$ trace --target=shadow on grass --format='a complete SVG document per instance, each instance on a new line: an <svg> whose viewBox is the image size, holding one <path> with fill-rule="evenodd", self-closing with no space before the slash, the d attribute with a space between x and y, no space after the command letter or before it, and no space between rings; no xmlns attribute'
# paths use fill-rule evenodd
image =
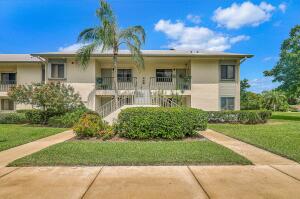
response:
<svg viewBox="0 0 300 199"><path fill-rule="evenodd" d="M272 115L271 119L287 120L298 121L300 121L300 117L298 116L294 116L280 115Z"/></svg>

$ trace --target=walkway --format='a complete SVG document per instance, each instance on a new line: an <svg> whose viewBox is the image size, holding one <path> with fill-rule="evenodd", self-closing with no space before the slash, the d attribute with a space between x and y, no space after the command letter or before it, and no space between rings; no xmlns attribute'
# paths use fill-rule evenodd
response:
<svg viewBox="0 0 300 199"><path fill-rule="evenodd" d="M58 134L43 138L29 143L12 148L4 151L0 152L0 167L6 166L9 163L15 160L28 155L36 152L50 146L67 140L70 139L75 136L72 130L70 130Z"/></svg>
<svg viewBox="0 0 300 199"><path fill-rule="evenodd" d="M206 199L240 199L267 198L278 199L285 198L290 199L299 198L300 192L300 165L292 161L213 131L209 130L202 134L211 140L227 147L251 160L256 165L242 166L127 166L112 167L108 166L100 167L23 167L19 168L9 167L0 167L0 198L21 198L27 199L44 198L48 199L55 198L116 198L120 199L135 198L151 199L172 198L189 199L193 198ZM67 131L62 133L11 149L0 153L0 159L1 165L5 165L9 162L57 143L62 142L73 137L72 131Z"/></svg>
<svg viewBox="0 0 300 199"><path fill-rule="evenodd" d="M209 129L204 132L200 134L212 141L224 146L241 155L245 157L253 163L253 164L258 165L298 165L298 163L288 159L272 153L256 147L252 145L243 142L227 136L223 134L215 132L215 131Z"/></svg>
<svg viewBox="0 0 300 199"><path fill-rule="evenodd" d="M269 166L164 166L116 167L60 167L10 168L6 167L0 168L0 198L18 198L27 199L43 198L47 199L54 198L115 198L122 199L128 198L132 199L136 198L151 199L171 198L190 199L195 198L204 199L209 198L216 199L267 198L278 199L284 198L293 199L299 198L300 192L300 167L297 165L282 166L282 168L288 167L294 171L293 177Z"/></svg>

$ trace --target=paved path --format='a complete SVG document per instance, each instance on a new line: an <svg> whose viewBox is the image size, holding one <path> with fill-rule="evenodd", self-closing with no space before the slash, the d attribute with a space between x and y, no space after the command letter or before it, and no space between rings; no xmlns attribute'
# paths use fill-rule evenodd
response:
<svg viewBox="0 0 300 199"><path fill-rule="evenodd" d="M126 167L44 167L9 168L7 167L0 168L0 199L13 198L31 199L40 198L50 199L63 198L68 198L72 199L76 198L141 199L160 199L164 198L181 199L192 199L194 198L205 199L209 198L214 199L249 199L266 198L275 199L279 198L298 199L300 194L300 167L297 165L280 165L280 169L293 171L288 175L282 172L269 166L255 166L250 166L154 166Z"/></svg>
<svg viewBox="0 0 300 199"><path fill-rule="evenodd" d="M261 149L254 146L237 140L220 133L218 133L212 130L209 129L204 132L200 134L212 141L224 146L245 157L253 163L253 164L258 165L298 165L298 163L288 159L272 153Z"/></svg>
<svg viewBox="0 0 300 199"><path fill-rule="evenodd" d="M19 168L9 167L0 167L0 198L21 198L27 199L44 198L48 199L55 198L86 198L151 199L171 198L190 199L196 198L203 199L242 199L265 198L278 199L285 198L290 199L299 198L300 194L300 165L292 161L213 131L208 130L202 134L211 140L227 147L251 160L256 165L244 166L134 166L130 167L126 166L112 167L107 166L103 167L23 167ZM62 142L73 137L72 131L68 131L62 133L29 143L0 153L0 165L5 165L9 162L57 143Z"/></svg>
<svg viewBox="0 0 300 199"><path fill-rule="evenodd" d="M22 145L16 147L0 152L0 167L6 166L9 163L15 160L28 155L36 152L50 146L67 140L70 139L75 136L72 130L70 130L64 132L47 137L38 140Z"/></svg>

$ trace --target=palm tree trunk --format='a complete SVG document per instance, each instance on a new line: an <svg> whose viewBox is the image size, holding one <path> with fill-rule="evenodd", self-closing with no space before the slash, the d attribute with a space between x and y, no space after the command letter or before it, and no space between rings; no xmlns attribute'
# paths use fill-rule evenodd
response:
<svg viewBox="0 0 300 199"><path fill-rule="evenodd" d="M118 87L117 72L117 51L114 50L113 55L113 75L114 79L113 77L115 92L114 96L115 98L116 108L118 108Z"/></svg>

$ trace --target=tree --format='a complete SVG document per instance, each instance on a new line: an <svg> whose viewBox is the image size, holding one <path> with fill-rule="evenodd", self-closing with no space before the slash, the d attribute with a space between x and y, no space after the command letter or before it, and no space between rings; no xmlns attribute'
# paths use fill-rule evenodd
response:
<svg viewBox="0 0 300 199"><path fill-rule="evenodd" d="M8 96L17 103L22 104L29 104L42 110L43 111L50 112L54 114L62 114L69 111L73 110L83 105L80 97L78 93L75 93L74 88L69 85L58 83L50 83L46 84L36 83L38 84L26 85L19 85L13 88L9 91Z"/></svg>
<svg viewBox="0 0 300 199"><path fill-rule="evenodd" d="M271 76L275 77L273 81L279 82L282 84L277 88L287 93L288 97L294 99L298 99L300 96L300 25L296 25L295 27L291 29L289 38L284 41L281 46L280 59L277 63L274 68L268 71L264 71L264 76Z"/></svg>
<svg viewBox="0 0 300 199"><path fill-rule="evenodd" d="M117 24L116 16L114 14L109 4L106 1L102 0L100 2L100 7L96 11L96 15L100 21L100 25L95 27L84 29L80 34L78 38L78 42L82 42L88 45L85 45L77 51L78 56L77 57L81 65L85 68L87 65L94 51L100 48L102 52L107 51L112 51L113 57L113 64L115 91L115 99L118 99L117 69L118 61L118 55L119 49L121 45L125 45L130 51L133 60L136 64L138 68L144 68L144 62L141 51L141 46L145 41L145 32L142 26L137 26L129 27L125 29L120 29Z"/></svg>
<svg viewBox="0 0 300 199"><path fill-rule="evenodd" d="M246 91L241 98L241 109L244 110L258 110L262 108L261 101L262 103L262 98L261 94L257 94L249 91Z"/></svg>
<svg viewBox="0 0 300 199"><path fill-rule="evenodd" d="M248 84L248 79L244 79L240 81L240 90L241 94L244 93L246 93L246 90L251 87L249 83Z"/></svg>
<svg viewBox="0 0 300 199"><path fill-rule="evenodd" d="M284 111L288 110L289 105L288 104L287 99L284 93L280 91L272 90L270 91L264 91L262 94L262 103L263 107L269 110L278 111Z"/></svg>

